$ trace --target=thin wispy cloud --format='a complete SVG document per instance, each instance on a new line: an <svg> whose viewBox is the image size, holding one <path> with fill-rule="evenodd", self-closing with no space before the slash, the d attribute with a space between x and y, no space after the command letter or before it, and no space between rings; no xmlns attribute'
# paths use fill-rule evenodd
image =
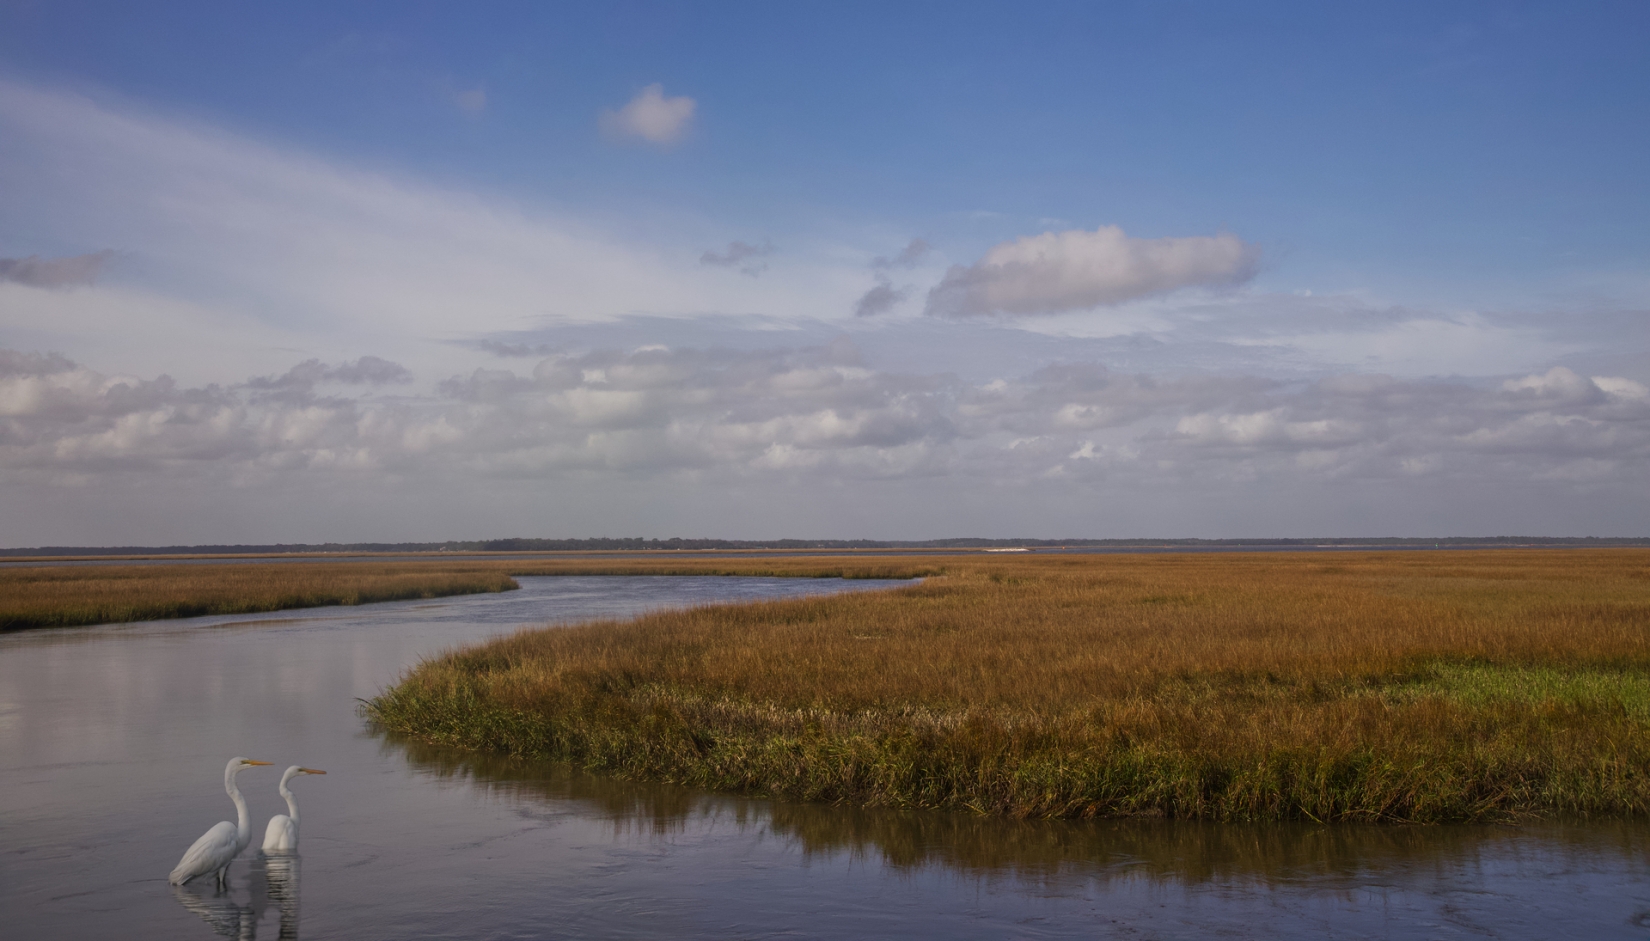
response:
<svg viewBox="0 0 1650 941"><path fill-rule="evenodd" d="M766 258L774 253L775 247L771 240L765 240L761 244L755 245L741 241L731 241L722 251L708 250L700 256L700 265L734 268L747 275L755 277L768 268Z"/></svg>
<svg viewBox="0 0 1650 941"><path fill-rule="evenodd" d="M926 240L919 237L910 240L905 247L891 257L879 256L873 260L872 267L880 269L893 268L909 268L915 265L923 258L928 255L932 248Z"/></svg>
<svg viewBox="0 0 1650 941"><path fill-rule="evenodd" d="M0 258L0 280L36 287L59 288L89 285L95 283L98 275L115 253L106 250L84 255L54 258L31 256L23 258Z"/></svg>
<svg viewBox="0 0 1650 941"><path fill-rule="evenodd" d="M646 87L618 110L603 110L599 117L599 128L612 139L642 141L653 145L666 146L679 142L688 132L697 107L696 100L685 96L666 97L661 84L655 83Z"/></svg>
<svg viewBox="0 0 1650 941"><path fill-rule="evenodd" d="M508 358L544 357L555 352L555 348L547 344L530 344L522 342L512 342L493 339L485 339L474 341L466 341L461 344L499 357Z"/></svg>
<svg viewBox="0 0 1650 941"><path fill-rule="evenodd" d="M36 194L42 210L12 213L19 229L55 242L131 245L136 277L59 296L26 291L4 299L10 326L55 349L60 335L99 345L121 321L119 310L142 311L144 329L121 340L128 351L228 350L234 360L265 356L257 351L292 346L321 352L341 337L381 337L379 349L413 369L451 357L453 348L430 344L533 327L595 322L645 312L665 317L717 310L761 311L772 316L819 316L842 311L855 297L855 285L832 286L830 271L801 259L782 279L721 277L716 263L758 274L773 246L769 242L710 252L712 264L682 258L679 244L648 244L614 235L572 216L525 212L507 203L280 148L187 122L123 113L81 97L0 82L0 129L10 154L0 171L9 190ZM107 253L70 258L10 258L0 290L93 284ZM167 366L207 375L227 361L216 353ZM329 355L361 346L354 338Z"/></svg>

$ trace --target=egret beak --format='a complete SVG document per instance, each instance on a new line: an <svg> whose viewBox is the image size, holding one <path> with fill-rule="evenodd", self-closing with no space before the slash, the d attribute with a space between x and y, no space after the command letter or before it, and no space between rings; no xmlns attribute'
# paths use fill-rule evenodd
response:
<svg viewBox="0 0 1650 941"><path fill-rule="evenodd" d="M243 764L250 766L265 766L273 764L273 763L265 761L261 761L246 759L248 760L243 760Z"/></svg>
<svg viewBox="0 0 1650 941"><path fill-rule="evenodd" d="M323 770L304 768L300 768L299 771L306 774L326 774L327 772Z"/></svg>

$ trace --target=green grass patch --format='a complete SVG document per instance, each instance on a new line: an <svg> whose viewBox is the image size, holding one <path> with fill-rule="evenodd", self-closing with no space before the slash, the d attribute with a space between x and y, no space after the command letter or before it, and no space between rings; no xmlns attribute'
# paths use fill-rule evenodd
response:
<svg viewBox="0 0 1650 941"><path fill-rule="evenodd" d="M1619 714L1642 723L1650 723L1650 671L1635 670L1513 666L1475 663L1437 663L1428 665L1418 677L1383 688L1381 694L1401 703L1427 697L1438 697L1473 707L1515 705L1530 708L1560 708L1599 714Z"/></svg>

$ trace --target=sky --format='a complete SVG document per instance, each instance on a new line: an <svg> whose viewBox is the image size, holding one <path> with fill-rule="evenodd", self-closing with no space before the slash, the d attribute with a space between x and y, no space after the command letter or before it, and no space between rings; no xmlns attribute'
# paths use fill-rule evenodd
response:
<svg viewBox="0 0 1650 941"><path fill-rule="evenodd" d="M140 545L608 536L800 538L1650 535L1650 15L1646 4L976 4L106 3L0 0L0 545Z"/></svg>

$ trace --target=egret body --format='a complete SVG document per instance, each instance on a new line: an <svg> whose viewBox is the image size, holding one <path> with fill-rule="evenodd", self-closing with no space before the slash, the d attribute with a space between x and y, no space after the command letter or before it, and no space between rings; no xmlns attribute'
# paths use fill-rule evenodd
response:
<svg viewBox="0 0 1650 941"><path fill-rule="evenodd" d="M169 876L169 883L181 885L198 876L214 872L219 886L227 883L227 870L234 858L248 846L251 836L247 806L236 784L236 775L248 767L266 765L272 763L236 757L229 761L224 774L225 790L237 808L237 823L219 822L193 843Z"/></svg>
<svg viewBox="0 0 1650 941"><path fill-rule="evenodd" d="M295 797L287 785L298 774L325 774L325 771L297 766L291 766L284 773L279 784L279 792L285 800L289 809L289 814L272 816L267 826L262 848L266 854L288 854L297 851L298 839L299 812Z"/></svg>

